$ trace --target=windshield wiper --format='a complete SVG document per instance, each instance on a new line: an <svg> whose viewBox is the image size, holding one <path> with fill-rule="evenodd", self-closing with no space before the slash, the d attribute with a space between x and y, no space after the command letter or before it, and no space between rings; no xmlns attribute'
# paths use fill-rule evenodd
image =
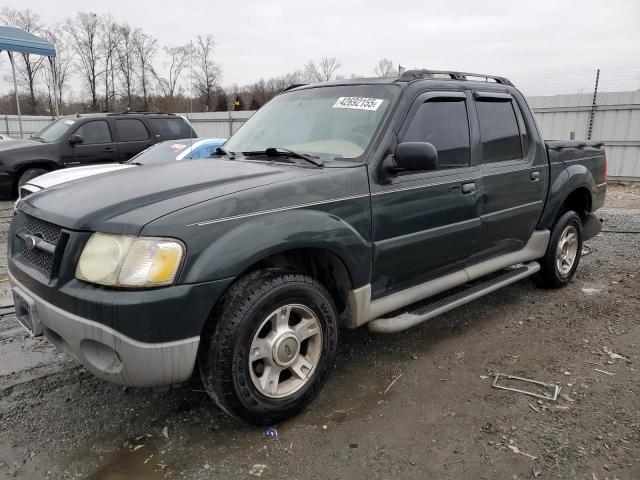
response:
<svg viewBox="0 0 640 480"><path fill-rule="evenodd" d="M32 135L29 137L35 140L39 141L43 143L47 143L46 142L42 137L34 135Z"/></svg>
<svg viewBox="0 0 640 480"><path fill-rule="evenodd" d="M225 149L222 147L217 147L216 152L216 154L225 156L232 160L235 160L236 156L235 152L230 152Z"/></svg>
<svg viewBox="0 0 640 480"><path fill-rule="evenodd" d="M270 147L262 151L255 151L243 152L243 155L265 155L271 157L278 157L282 156L300 159L304 160L312 164L317 167L322 167L324 166L323 162L318 159L319 157L314 156L294 151L286 148L278 147Z"/></svg>

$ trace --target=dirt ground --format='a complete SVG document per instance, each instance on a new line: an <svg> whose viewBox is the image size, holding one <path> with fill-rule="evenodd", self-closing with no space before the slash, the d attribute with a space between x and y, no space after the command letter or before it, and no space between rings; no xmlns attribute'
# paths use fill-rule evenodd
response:
<svg viewBox="0 0 640 480"><path fill-rule="evenodd" d="M96 379L44 340L28 338L15 322L6 277L6 259L0 261L0 478L181 479L319 479L483 479L574 478L594 480L640 479L640 234L604 232L588 243L590 253L583 256L576 280L563 290L545 291L527 279L408 331L391 335L373 334L364 329L341 332L337 367L320 397L301 416L277 426L278 438L267 437L264 430L229 420L216 410L197 380L161 392L119 387ZM640 231L640 186L610 186L606 208L598 212L605 220L605 230ZM555 403L491 387L496 371L554 383L562 388ZM3 246L11 213L9 202L2 203Z"/></svg>

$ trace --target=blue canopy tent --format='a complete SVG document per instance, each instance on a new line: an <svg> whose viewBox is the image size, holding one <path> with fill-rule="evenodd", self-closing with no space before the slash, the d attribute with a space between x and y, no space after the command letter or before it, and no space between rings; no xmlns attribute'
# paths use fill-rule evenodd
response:
<svg viewBox="0 0 640 480"><path fill-rule="evenodd" d="M5 50L8 54L12 68L14 86L17 110L20 128L20 136L23 137L22 121L18 93L15 69L15 65L13 53L31 54L44 56L48 57L52 73L54 89L54 109L56 118L59 114L58 107L58 97L56 92L57 86L57 81L55 67L55 60L56 52L53 44L32 34L15 27L0 26L0 52Z"/></svg>

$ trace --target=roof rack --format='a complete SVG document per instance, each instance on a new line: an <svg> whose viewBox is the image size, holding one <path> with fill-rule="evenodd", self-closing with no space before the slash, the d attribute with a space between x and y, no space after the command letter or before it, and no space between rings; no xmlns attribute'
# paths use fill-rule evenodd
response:
<svg viewBox="0 0 640 480"><path fill-rule="evenodd" d="M492 81L500 84L514 86L507 78L492 75L442 70L438 70L418 69L416 70L407 70L401 75L400 80L414 80L430 78L438 78L445 76L453 80L467 80L484 79L484 81Z"/></svg>
<svg viewBox="0 0 640 480"><path fill-rule="evenodd" d="M146 115L157 114L165 114L164 112L152 111L136 111L126 110L128 111L112 112L105 112L107 116L108 115L116 115L135 114L142 114ZM169 115L175 115L172 113L165 113Z"/></svg>

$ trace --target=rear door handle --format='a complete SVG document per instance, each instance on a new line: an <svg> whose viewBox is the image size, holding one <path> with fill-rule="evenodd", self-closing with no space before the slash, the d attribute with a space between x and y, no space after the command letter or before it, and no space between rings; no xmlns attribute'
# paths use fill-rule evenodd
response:
<svg viewBox="0 0 640 480"><path fill-rule="evenodd" d="M462 185L462 193L466 195L474 194L476 192L476 188L475 183L471 182L472 183L466 183Z"/></svg>
<svg viewBox="0 0 640 480"><path fill-rule="evenodd" d="M106 152L114 152L116 151L114 147L104 147L103 151Z"/></svg>
<svg viewBox="0 0 640 480"><path fill-rule="evenodd" d="M536 182L540 180L540 172L538 171L534 171L530 173L530 179L532 182Z"/></svg>

